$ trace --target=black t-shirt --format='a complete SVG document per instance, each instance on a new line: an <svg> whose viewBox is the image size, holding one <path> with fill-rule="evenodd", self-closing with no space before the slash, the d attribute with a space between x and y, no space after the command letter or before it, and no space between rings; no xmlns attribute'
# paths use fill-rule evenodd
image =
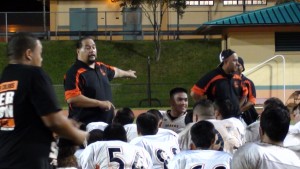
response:
<svg viewBox="0 0 300 169"><path fill-rule="evenodd" d="M66 100L73 97L77 96L81 94L89 98L95 99L103 101L112 101L112 94L111 90L110 81L114 78L115 72L115 68L111 66L105 64L101 62L95 62L95 69L90 68L88 65L78 60L76 60L75 64L68 70L65 76L64 84L65 92L65 96ZM77 107L69 103L69 117L81 122L87 124L91 122L96 122L100 121L108 123L112 123L113 114L113 110L107 111L98 107L88 107L90 108Z"/></svg>
<svg viewBox="0 0 300 169"><path fill-rule="evenodd" d="M0 82L0 169L5 168L27 168L38 169L51 168L49 156L51 144L53 137L52 133L44 124L40 116L42 116L59 111L60 109L55 93L48 75L39 67L15 64L9 64L4 70Z"/></svg>

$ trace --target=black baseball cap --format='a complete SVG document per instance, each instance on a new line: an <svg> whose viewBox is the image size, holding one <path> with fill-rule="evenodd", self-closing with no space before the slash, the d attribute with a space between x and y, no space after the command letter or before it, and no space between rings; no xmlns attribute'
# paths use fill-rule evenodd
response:
<svg viewBox="0 0 300 169"><path fill-rule="evenodd" d="M225 60L229 57L234 53L236 53L236 52L230 49L225 49L227 50L223 50L220 54L219 56L221 63L217 66L219 67L223 66L224 60Z"/></svg>

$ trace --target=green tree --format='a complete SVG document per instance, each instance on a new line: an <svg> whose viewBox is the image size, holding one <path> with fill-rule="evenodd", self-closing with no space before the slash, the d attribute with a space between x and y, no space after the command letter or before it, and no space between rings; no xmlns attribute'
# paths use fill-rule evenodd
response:
<svg viewBox="0 0 300 169"><path fill-rule="evenodd" d="M179 17L183 18L182 17L184 13L184 9L186 8L186 0L171 0L169 4L169 7L175 9L175 10L177 14L177 39L176 37L177 41L179 38Z"/></svg>
<svg viewBox="0 0 300 169"><path fill-rule="evenodd" d="M154 32L153 37L155 45L155 61L159 61L161 54L161 27L163 19L163 17L167 9L168 8L172 8L176 10L178 15L178 17L183 15L181 14L185 13L183 11L186 7L185 0L134 0L116 0L113 2L118 2L120 3L120 7L125 8L142 8L143 12L150 22L152 26ZM178 19L178 24L179 24L179 18ZM178 29L179 29L179 25L178 25Z"/></svg>

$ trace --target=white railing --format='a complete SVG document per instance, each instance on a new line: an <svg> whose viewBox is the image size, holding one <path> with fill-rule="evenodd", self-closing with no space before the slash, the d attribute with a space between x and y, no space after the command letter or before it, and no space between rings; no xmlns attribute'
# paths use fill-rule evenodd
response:
<svg viewBox="0 0 300 169"><path fill-rule="evenodd" d="M286 101L285 98L285 92L286 88L285 81L285 65L286 61L284 56L282 55L276 55L271 58L263 62L248 70L243 73L243 74L248 75L259 69L265 65L267 63L271 61L276 59L277 57L281 57L283 62L282 61L283 65L282 63L283 67L283 100Z"/></svg>

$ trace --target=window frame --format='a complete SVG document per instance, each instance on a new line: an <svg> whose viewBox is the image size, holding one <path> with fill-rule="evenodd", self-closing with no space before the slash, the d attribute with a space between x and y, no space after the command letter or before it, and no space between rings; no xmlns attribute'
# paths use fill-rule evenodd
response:
<svg viewBox="0 0 300 169"><path fill-rule="evenodd" d="M186 0L186 5L188 6L214 6L214 0ZM195 4L193 4L191 5L190 2L195 2L195 3ZM197 3L196 5L196 3L196 1Z"/></svg>
<svg viewBox="0 0 300 169"><path fill-rule="evenodd" d="M243 5L243 0L223 0L223 5L226 6L239 6ZM245 0L247 6L254 5L267 5L267 0ZM227 3L224 2L231 2L231 4ZM237 3L232 3L235 2ZM252 3L255 2L256 2L256 3ZM260 3L257 2L262 2Z"/></svg>

